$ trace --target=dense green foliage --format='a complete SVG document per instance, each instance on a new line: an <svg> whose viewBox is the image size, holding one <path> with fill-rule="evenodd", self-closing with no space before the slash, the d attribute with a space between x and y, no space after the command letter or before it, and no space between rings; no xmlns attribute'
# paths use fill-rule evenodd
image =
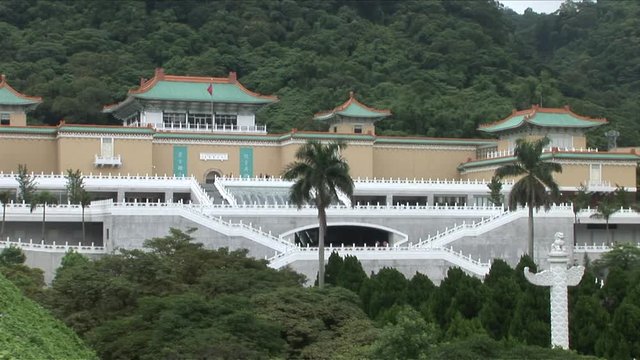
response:
<svg viewBox="0 0 640 360"><path fill-rule="evenodd" d="M330 109L345 100L349 90L355 90L364 102L380 108L392 108L395 117L381 122L379 128L386 134L415 134L431 136L477 136L477 124L504 118L513 108L524 109L537 102L550 108L570 104L579 114L608 117L621 134L619 145L635 144L640 134L640 41L640 2L607 0L565 3L557 14L545 15L527 12L522 16L503 8L495 1L362 1L342 0L312 1L197 1L129 0L115 1L4 0L0 4L0 68L18 90L44 97L44 102L33 115L34 121L54 124L63 118L70 122L103 123L110 120L100 112L102 106L123 99L128 89L137 85L139 77L151 78L154 67L164 66L167 73L223 76L230 70L237 71L242 83L259 92L278 95L281 101L262 112L259 117L274 132L317 127L310 119L313 112ZM604 146L601 129L592 139L592 145Z"/></svg>
<svg viewBox="0 0 640 360"><path fill-rule="evenodd" d="M17 287L0 274L0 359L4 360L17 359L95 359L96 355L84 345L78 336L70 329L35 302L26 298Z"/></svg>
<svg viewBox="0 0 640 360"><path fill-rule="evenodd" d="M548 290L528 284L522 275L522 266L536 266L524 257L516 270L497 260L484 283L454 267L438 288L421 273L408 280L396 270L385 268L368 278L355 257L340 258L334 254L330 257L326 273L328 286L323 289L302 287L302 277L288 270L276 271L267 267L265 262L247 258L244 251L209 250L194 242L188 233L173 229L168 236L145 241L145 250L124 251L92 262L74 251L65 256L51 288L33 295L79 334L104 359L214 358L221 359L251 358L348 359L422 359L430 358L475 359L513 358L580 359L575 353L549 349ZM609 355L614 348L622 356L635 353L634 324L624 320L634 319L638 296L628 297L623 289L635 279L628 270L624 281L616 280L613 287L608 280L615 276L611 271L603 291L594 285L592 272L587 285L578 286L578 303L585 301L600 312L597 318L581 317L575 334L581 353ZM6 266L18 266L22 258L19 251L11 249L1 256ZM622 249L603 261L598 271L606 271L612 262L625 257ZM635 254L626 256L631 267L637 260ZM614 312L612 324L608 322L610 310ZM584 307L576 305L576 311L586 311ZM606 302L612 304L608 309L601 306Z"/></svg>

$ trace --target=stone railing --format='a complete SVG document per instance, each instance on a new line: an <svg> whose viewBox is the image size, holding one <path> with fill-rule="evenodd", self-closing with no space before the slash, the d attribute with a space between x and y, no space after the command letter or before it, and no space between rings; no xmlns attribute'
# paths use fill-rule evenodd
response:
<svg viewBox="0 0 640 360"><path fill-rule="evenodd" d="M71 245L67 242L64 244L56 244L56 242L46 243L43 241L35 242L31 239L28 241L24 241L20 238L16 241L12 241L8 238L6 239L0 240L0 247L4 248L12 246L20 248L24 250L31 250L45 252L65 253L71 250L84 254L103 254L107 252L103 246L96 246L92 243L89 245L84 245L80 243L76 245Z"/></svg>
<svg viewBox="0 0 640 360"><path fill-rule="evenodd" d="M466 256L459 252L454 251L452 247L430 248L384 247L350 246L342 245L338 247L329 246L325 247L325 259L333 252L336 252L342 256L347 255L351 255L355 256L360 260L400 260L404 259L425 260L444 260L452 264L481 277L485 276L490 271L491 262L482 263L481 259L474 260L470 255ZM284 253L278 254L271 258L267 259L272 267L278 269L288 265L296 261L317 261L318 247L295 247Z"/></svg>
<svg viewBox="0 0 640 360"><path fill-rule="evenodd" d="M227 203L232 207L237 207L238 205L234 195L230 192L228 190L224 185L222 181L216 181L215 180L214 185L218 192Z"/></svg>
<svg viewBox="0 0 640 360"><path fill-rule="evenodd" d="M585 253L605 253L613 249L613 247L605 243L600 243L602 244L588 244L576 245L572 248L574 252ZM640 248L640 243L636 243L636 247Z"/></svg>
<svg viewBox="0 0 640 360"><path fill-rule="evenodd" d="M543 153L547 153L556 151L557 152L596 152L600 151L596 148L586 148L564 147L549 147L544 149L543 148ZM487 153L485 159L490 159L504 157L514 157L514 149L509 150L492 151Z"/></svg>
<svg viewBox="0 0 640 360"><path fill-rule="evenodd" d="M161 123L144 123L134 122L125 126L129 127L146 127L150 125L157 130L162 131L173 131L196 132L213 132L236 133L255 133L266 134L267 130L266 125L237 125L215 124L205 124L173 123L169 124Z"/></svg>
<svg viewBox="0 0 640 360"><path fill-rule="evenodd" d="M354 184L414 184L437 185L486 185L490 183L490 180L451 179L413 178L372 178L364 177L366 178L356 177L358 178L353 178ZM216 179L216 180L234 184L237 183L248 183L252 182L269 183L284 183L284 186L291 186L293 182L285 180L281 177L230 177L224 176ZM512 180L505 180L503 184L511 185L515 182Z"/></svg>
<svg viewBox="0 0 640 360"><path fill-rule="evenodd" d="M425 239L420 239L417 244L410 244L410 247L441 247L446 245L463 237L470 236L478 236L490 231L494 230L503 225L520 218L528 216L527 207L521 207L513 211L506 210L500 213L477 222L457 224L450 228L445 228L443 232L438 231L435 235L430 235ZM553 205L549 211L554 212L562 211L566 213L573 210L571 204L562 204L558 205Z"/></svg>
<svg viewBox="0 0 640 360"><path fill-rule="evenodd" d="M115 189L125 186L128 188L140 187L144 192L144 188L152 187L155 189L160 188L168 190L184 190L188 189L194 198L192 201L210 206L213 202L198 182L194 176L185 176L137 174L114 174L90 173L88 174L82 174L85 186L88 191L91 191L95 188L103 188L107 187ZM30 175L35 181L36 185L40 188L65 190L67 183L66 173L31 173ZM19 186L16 178L18 174L13 172L9 173L0 172L0 188L10 188L15 189Z"/></svg>
<svg viewBox="0 0 640 360"><path fill-rule="evenodd" d="M96 153L95 157L94 164L97 167L102 167L111 166L118 167L122 166L122 160L120 155L112 156L107 156L97 155Z"/></svg>

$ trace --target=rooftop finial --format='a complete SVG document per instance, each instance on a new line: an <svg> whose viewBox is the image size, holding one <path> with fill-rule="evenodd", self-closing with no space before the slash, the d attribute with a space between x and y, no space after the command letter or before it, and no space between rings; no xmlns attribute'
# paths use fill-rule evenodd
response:
<svg viewBox="0 0 640 360"><path fill-rule="evenodd" d="M354 91L350 91L349 93L349 97L352 98L354 98Z"/></svg>
<svg viewBox="0 0 640 360"><path fill-rule="evenodd" d="M230 71L229 74L229 80L231 83L235 83L237 80L237 75L235 71Z"/></svg>
<svg viewBox="0 0 640 360"><path fill-rule="evenodd" d="M5 74L0 74L0 83L4 83L5 82L6 78Z"/></svg>

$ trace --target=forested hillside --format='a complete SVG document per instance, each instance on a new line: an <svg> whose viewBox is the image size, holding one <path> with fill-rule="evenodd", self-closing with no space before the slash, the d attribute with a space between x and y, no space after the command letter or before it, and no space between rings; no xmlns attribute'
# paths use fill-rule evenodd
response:
<svg viewBox="0 0 640 360"><path fill-rule="evenodd" d="M258 118L273 132L317 128L310 119L313 112L332 108L346 99L349 90L354 90L365 103L393 110L394 117L379 124L384 133L458 137L481 136L475 131L478 124L507 116L513 108L525 108L536 102L548 107L569 105L578 113L595 117L606 116L622 134L619 145L639 144L640 130L640 3L633 1L566 2L556 15L540 15L530 11L520 16L492 1L354 1L338 0L316 1L164 1L158 0L84 1L4 0L0 2L0 70L19 91L44 97L45 101L32 116L33 122L53 124L63 118L70 122L103 123L111 120L100 112L102 105L122 100L128 89L137 86L140 77L151 77L155 67L162 66L171 74L226 76L229 70L237 71L241 82L254 91L278 95L282 101L262 111ZM592 145L603 147L602 128L592 137Z"/></svg>
<svg viewBox="0 0 640 360"><path fill-rule="evenodd" d="M17 287L7 280L4 276L0 274L0 359L6 360L15 359L93 359L97 358L93 351L87 348L75 333L33 301L26 298Z"/></svg>

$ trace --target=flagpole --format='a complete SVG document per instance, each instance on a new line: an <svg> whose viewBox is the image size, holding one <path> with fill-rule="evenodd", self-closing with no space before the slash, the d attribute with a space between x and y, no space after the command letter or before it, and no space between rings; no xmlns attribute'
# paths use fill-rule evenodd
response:
<svg viewBox="0 0 640 360"><path fill-rule="evenodd" d="M212 131L215 131L215 122L214 113L213 94L213 83L210 83L210 85L208 89L207 89L210 94L211 106L211 111L212 127Z"/></svg>

